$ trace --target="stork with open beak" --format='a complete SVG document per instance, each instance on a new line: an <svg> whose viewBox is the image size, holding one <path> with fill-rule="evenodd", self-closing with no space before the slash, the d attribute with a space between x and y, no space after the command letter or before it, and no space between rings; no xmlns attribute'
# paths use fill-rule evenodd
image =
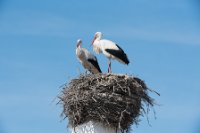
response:
<svg viewBox="0 0 200 133"><path fill-rule="evenodd" d="M119 62L127 65L129 64L129 60L126 54L120 46L119 46L115 43L109 40L101 39L102 37L102 33L100 32L96 32L94 38L92 42L93 48L94 51L99 54L102 53L109 59L109 63L108 72L110 73L112 72L111 67L111 59L115 59L119 61Z"/></svg>
<svg viewBox="0 0 200 133"><path fill-rule="evenodd" d="M89 70L90 72L94 74L101 73L102 73L102 72L99 66L96 56L95 56L88 51L87 49L83 48L81 48L82 42L81 38L80 40L79 38L77 41L76 52L76 54L78 59L85 69Z"/></svg>

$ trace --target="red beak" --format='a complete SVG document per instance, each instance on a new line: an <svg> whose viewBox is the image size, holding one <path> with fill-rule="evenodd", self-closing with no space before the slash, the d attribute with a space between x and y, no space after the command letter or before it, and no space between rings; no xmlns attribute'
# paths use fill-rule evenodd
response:
<svg viewBox="0 0 200 133"><path fill-rule="evenodd" d="M93 44L96 39L96 35L92 41L91 45L93 45Z"/></svg>

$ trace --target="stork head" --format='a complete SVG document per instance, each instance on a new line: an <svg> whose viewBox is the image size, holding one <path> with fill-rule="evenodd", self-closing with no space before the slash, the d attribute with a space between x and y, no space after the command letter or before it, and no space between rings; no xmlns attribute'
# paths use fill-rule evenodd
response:
<svg viewBox="0 0 200 133"><path fill-rule="evenodd" d="M92 46L94 42L97 38L98 39L100 40L102 36L102 33L100 32L96 32L93 40L92 41Z"/></svg>
<svg viewBox="0 0 200 133"><path fill-rule="evenodd" d="M79 38L77 41L77 47L76 45L77 48L81 46L82 42L81 38L80 40Z"/></svg>

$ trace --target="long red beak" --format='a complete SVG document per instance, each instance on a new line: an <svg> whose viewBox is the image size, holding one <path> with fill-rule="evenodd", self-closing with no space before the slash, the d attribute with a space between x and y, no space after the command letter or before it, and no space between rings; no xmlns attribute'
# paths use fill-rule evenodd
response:
<svg viewBox="0 0 200 133"><path fill-rule="evenodd" d="M93 45L93 44L96 39L96 35L92 41L91 45Z"/></svg>

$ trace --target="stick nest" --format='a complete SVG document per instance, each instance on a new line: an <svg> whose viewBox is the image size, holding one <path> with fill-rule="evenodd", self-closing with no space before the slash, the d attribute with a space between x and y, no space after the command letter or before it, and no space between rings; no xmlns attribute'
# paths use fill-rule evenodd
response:
<svg viewBox="0 0 200 133"><path fill-rule="evenodd" d="M65 117L68 117L70 126L75 127L86 122L91 121L99 122L106 126L119 129L124 132L124 131L128 132L132 124L138 124L139 120L139 116L146 112L144 107L154 106L154 101L148 94L148 89L145 83L140 79L136 77L126 75L106 74L89 74L87 75L81 75L77 78L72 80L67 84L63 88L62 94L59 96L60 102L63 106L63 113Z"/></svg>

